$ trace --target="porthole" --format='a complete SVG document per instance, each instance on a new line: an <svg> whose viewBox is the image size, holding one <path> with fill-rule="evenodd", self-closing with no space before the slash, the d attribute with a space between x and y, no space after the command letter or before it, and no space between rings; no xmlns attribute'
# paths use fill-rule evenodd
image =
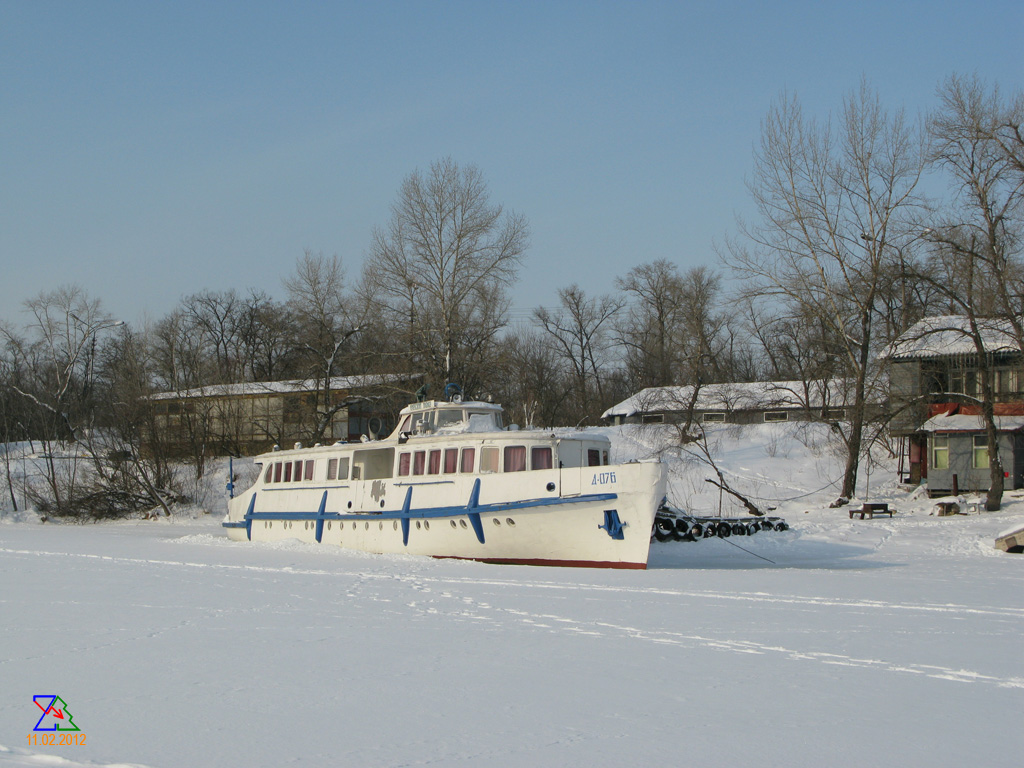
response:
<svg viewBox="0 0 1024 768"><path fill-rule="evenodd" d="M379 530L383 530L383 522L380 522L379 525Z"/></svg>
<svg viewBox="0 0 1024 768"><path fill-rule="evenodd" d="M427 530L429 530L430 526L429 525L429 521L424 521L424 528Z"/></svg>
<svg viewBox="0 0 1024 768"><path fill-rule="evenodd" d="M327 526L328 530L331 530L331 521L328 521Z"/></svg>
<svg viewBox="0 0 1024 768"><path fill-rule="evenodd" d="M457 528L457 524L455 520L451 520L450 523L452 528Z"/></svg>
<svg viewBox="0 0 1024 768"><path fill-rule="evenodd" d="M304 529L308 530L308 521L304 521Z"/></svg>
<svg viewBox="0 0 1024 768"><path fill-rule="evenodd" d="M460 518L459 522L462 528L467 528L468 526L465 520Z"/></svg>
<svg viewBox="0 0 1024 768"><path fill-rule="evenodd" d="M351 509L352 507L352 501L348 501L347 506L348 509Z"/></svg>
<svg viewBox="0 0 1024 768"><path fill-rule="evenodd" d="M369 528L369 523L367 522L365 523L364 524L364 530L368 530Z"/></svg>
<svg viewBox="0 0 1024 768"><path fill-rule="evenodd" d="M356 530L357 526L357 523L354 521L353 520L352 526L353 530Z"/></svg>
<svg viewBox="0 0 1024 768"><path fill-rule="evenodd" d="M515 523L513 519L507 517L506 522L508 526L513 527L515 526Z"/></svg>
<svg viewBox="0 0 1024 768"><path fill-rule="evenodd" d="M380 503L380 507L383 509L385 506L385 500L382 499Z"/></svg>
<svg viewBox="0 0 1024 768"><path fill-rule="evenodd" d="M494 518L493 521L494 525L500 527L500 521L498 518Z"/></svg>
<svg viewBox="0 0 1024 768"><path fill-rule="evenodd" d="M398 528L398 521L396 520L394 521L393 522L393 530L397 530Z"/></svg>
<svg viewBox="0 0 1024 768"><path fill-rule="evenodd" d="M416 527L418 530L421 529L421 523L418 519L416 522Z"/></svg>

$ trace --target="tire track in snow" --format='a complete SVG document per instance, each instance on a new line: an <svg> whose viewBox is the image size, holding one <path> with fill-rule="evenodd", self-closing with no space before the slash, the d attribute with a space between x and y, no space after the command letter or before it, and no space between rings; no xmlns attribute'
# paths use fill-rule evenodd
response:
<svg viewBox="0 0 1024 768"><path fill-rule="evenodd" d="M839 599L816 596L783 595L766 592L726 592L710 590L683 590L644 586L636 587L573 583L429 576L422 574L373 573L332 569L307 569L284 566L242 565L145 558L132 558L93 554L0 548L0 553L15 555L43 556L86 559L131 564L156 565L186 568L208 568L222 570L280 575L346 577L359 580L406 581L419 584L485 586L543 590L630 594L645 597L681 597L711 600L858 609L883 611L992 616L1024 619L1024 609L1007 606L974 606L952 603L913 603L858 599Z"/></svg>
<svg viewBox="0 0 1024 768"><path fill-rule="evenodd" d="M746 640L730 640L663 630L653 630L606 622L581 620L554 614L535 613L514 608L501 608L449 590L437 593L431 587L492 587L638 595L646 598L670 596L725 601L763 602L833 608L850 608L889 611L911 611L1024 618L1024 609L991 606L977 607L955 604L912 604L867 600L838 600L814 596L776 595L769 593L740 593L546 582L427 576L423 574L369 574L364 572L199 562L175 560L118 557L106 555L0 548L0 553L24 556L69 558L135 565L156 565L180 568L206 568L239 572L284 575L352 578L366 586L371 580L401 582L422 595L436 594L443 599L457 601L462 610L456 613L439 610L432 600L407 603L407 607L419 612L433 614L446 613L454 618L482 620L505 614L532 628L600 637L616 636L657 643L689 647L699 647L745 654L777 654L795 660L923 676L929 678L967 683L982 683L1004 688L1024 689L1024 677L1002 678L969 670L933 665L906 663L798 649Z"/></svg>
<svg viewBox="0 0 1024 768"><path fill-rule="evenodd" d="M989 684L997 687L1024 690L1024 677L999 677L961 668L959 669L937 665L905 663L881 659L864 658L828 652L806 651L774 644L768 644L747 640L731 640L664 630L653 630L599 621L584 621L554 614L543 614L509 608L499 608L447 593L440 596L459 600L462 604L475 603L474 608L494 611L511 616L530 628L605 638L611 636L690 648L698 647L734 653L763 655L774 654L793 660L895 673L909 674L947 681ZM461 611L451 617L481 620L487 619L486 615ZM418 604L409 604L414 608L434 614L442 613L435 607L425 608Z"/></svg>

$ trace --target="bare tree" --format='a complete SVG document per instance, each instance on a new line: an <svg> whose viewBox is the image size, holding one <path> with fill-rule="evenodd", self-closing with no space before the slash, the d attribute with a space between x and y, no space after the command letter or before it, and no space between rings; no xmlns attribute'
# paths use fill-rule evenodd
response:
<svg viewBox="0 0 1024 768"><path fill-rule="evenodd" d="M27 419L24 399L16 393L16 387L19 376L18 361L11 353L10 344L4 344L0 351L0 449L2 449L5 481L13 510L18 512L18 503L15 491L14 476L12 460L12 449L16 442L28 439L29 433L24 423ZM10 339L10 331L6 331L3 336Z"/></svg>
<svg viewBox="0 0 1024 768"><path fill-rule="evenodd" d="M887 268L899 253L906 254L920 238L912 226L918 202L917 187L923 168L923 150L918 131L898 112L889 116L867 85L846 99L837 130L804 118L798 99L784 96L766 117L749 187L760 216L756 224L741 227L750 247L734 242L727 247L726 259L747 282L748 291L775 303L792 318L811 317L822 324L841 359L853 393L844 440L847 457L841 494L846 497L854 495L872 386L878 376L875 353L885 340L878 338L876 327Z"/></svg>
<svg viewBox="0 0 1024 768"><path fill-rule="evenodd" d="M626 294L627 303L616 325L617 340L625 348L625 363L632 387L636 389L680 383L680 350L678 344L689 308L685 305L683 281L676 265L665 259L632 268L625 277L616 279L616 287Z"/></svg>
<svg viewBox="0 0 1024 768"><path fill-rule="evenodd" d="M953 183L953 199L936 213L927 237L935 246L929 270L920 274L950 309L965 316L968 324L960 330L970 338L976 351L978 396L988 444L990 483L985 504L990 511L1000 509L1005 477L997 437L991 355L985 343L993 328L1010 329L1019 349L1024 350L1024 263L1021 256L1024 243L1024 92L1006 101L996 87L989 88L976 77L965 78L953 74L939 89L941 105L929 122L933 163L948 173Z"/></svg>
<svg viewBox="0 0 1024 768"><path fill-rule="evenodd" d="M559 353L542 333L532 329L521 329L502 338L495 368L492 374L494 392L514 418L527 426L548 427L563 423L568 417L566 403L570 396L570 390Z"/></svg>
<svg viewBox="0 0 1024 768"><path fill-rule="evenodd" d="M87 435L96 422L98 397L94 390L99 334L118 325L102 308L100 301L89 298L80 287L71 286L40 294L24 303L31 320L22 335L5 326L0 326L6 346L21 374L20 378L7 380L8 389L22 398L31 417L32 429L36 430L44 446L44 473L48 495L39 499L61 513L73 512L81 475L79 447L70 445ZM61 446L72 446L63 452Z"/></svg>
<svg viewBox="0 0 1024 768"><path fill-rule="evenodd" d="M341 259L336 255L328 258L321 254L314 254L307 250L297 261L295 273L284 281L296 335L296 348L308 362L306 376L315 382L315 422L310 428L308 439L315 442L322 440L337 413L349 404L347 400L337 398L333 390L333 379L342 373L345 363L351 361L345 355L352 338L361 331L361 321L349 315L344 287L344 275Z"/></svg>
<svg viewBox="0 0 1024 768"><path fill-rule="evenodd" d="M487 313L483 310L495 307L502 290L514 281L530 235L526 219L490 203L487 185L476 165L460 166L450 158L432 163L426 174L414 170L403 182L386 228L375 231L364 278L368 289L389 306L400 329L407 320L409 349L434 377L446 381L464 378L466 371L466 351L459 335L469 327L499 329L505 322L504 313Z"/></svg>
<svg viewBox="0 0 1024 768"><path fill-rule="evenodd" d="M125 325L105 346L100 373L105 396L102 428L90 434L87 440L95 477L80 503L95 517L117 516L140 509L150 509L158 505L165 515L170 515L169 503L179 495L173 488L176 480L170 459L171 455L164 431L157 429L153 389L151 350L145 331L138 335Z"/></svg>
<svg viewBox="0 0 1024 768"><path fill-rule="evenodd" d="M240 312L237 335L243 364L242 379L256 382L281 380L295 377L294 368L289 365L292 359L292 338L294 334L290 318L285 306L275 301L265 293L253 290L245 300Z"/></svg>
<svg viewBox="0 0 1024 768"><path fill-rule="evenodd" d="M234 290L219 292L207 290L184 298L181 305L187 323L194 338L203 344L203 353L210 372L208 383L225 384L240 380L242 373L242 362L240 357L243 304Z"/></svg>
<svg viewBox="0 0 1024 768"><path fill-rule="evenodd" d="M539 308L533 313L537 324L552 342L570 373L574 395L574 415L581 421L595 419L610 403L606 403L605 382L608 367L609 337L611 322L623 305L623 300L609 295L589 298L578 285L559 290L560 308L553 312L545 308Z"/></svg>

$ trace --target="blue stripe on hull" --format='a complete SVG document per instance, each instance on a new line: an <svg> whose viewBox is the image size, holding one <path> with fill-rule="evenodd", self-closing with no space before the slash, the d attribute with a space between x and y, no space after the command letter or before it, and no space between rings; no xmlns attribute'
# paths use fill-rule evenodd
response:
<svg viewBox="0 0 1024 768"><path fill-rule="evenodd" d="M496 513L533 508L613 500L619 497L614 493L607 493L555 499L545 498L503 503L436 507L412 510L408 508L408 494L402 510L344 514L324 511L323 499L318 512L293 512L253 511L254 504L250 504L249 510L242 521L221 523L226 528L246 528L248 521L259 520L288 520L292 521L319 520L347 521L352 520L399 520L450 517Z"/></svg>

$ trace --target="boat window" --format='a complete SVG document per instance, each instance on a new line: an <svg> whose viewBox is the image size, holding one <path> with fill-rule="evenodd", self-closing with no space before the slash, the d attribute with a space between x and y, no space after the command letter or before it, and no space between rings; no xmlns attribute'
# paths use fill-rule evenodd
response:
<svg viewBox="0 0 1024 768"><path fill-rule="evenodd" d="M489 413L472 413L469 417L469 431L474 432L491 431L500 429L500 419L496 419L496 414Z"/></svg>
<svg viewBox="0 0 1024 768"><path fill-rule="evenodd" d="M531 451L531 468L535 470L552 469L552 451L551 447L540 447L534 446Z"/></svg>
<svg viewBox="0 0 1024 768"><path fill-rule="evenodd" d="M343 458L339 459L339 463L337 479L342 480L347 480L349 471L349 460L348 456Z"/></svg>
<svg viewBox="0 0 1024 768"><path fill-rule="evenodd" d="M274 482L281 482L282 478L282 462L276 462L274 466Z"/></svg>
<svg viewBox="0 0 1024 768"><path fill-rule="evenodd" d="M410 473L410 453L405 452L400 454L399 458L398 475L401 476L408 476Z"/></svg>
<svg viewBox="0 0 1024 768"><path fill-rule="evenodd" d="M373 480L393 477L395 448L372 448L374 449L356 450L351 456L353 479Z"/></svg>
<svg viewBox="0 0 1024 768"><path fill-rule="evenodd" d="M441 454L440 449L435 450L431 450L429 456L428 474L434 475L435 474L440 474Z"/></svg>
<svg viewBox="0 0 1024 768"><path fill-rule="evenodd" d="M436 423L437 427L443 427L461 423L463 420L463 413L461 410L449 409L438 411L436 415Z"/></svg>
<svg viewBox="0 0 1024 768"><path fill-rule="evenodd" d="M601 463L600 458L600 449L588 449L587 453L588 457L588 466L600 466Z"/></svg>
<svg viewBox="0 0 1024 768"><path fill-rule="evenodd" d="M266 471L264 478L264 483L268 483L272 482L274 466L273 464L269 464Z"/></svg>
<svg viewBox="0 0 1024 768"><path fill-rule="evenodd" d="M603 465L609 465L609 451L606 450L602 452Z"/></svg>
<svg viewBox="0 0 1024 768"><path fill-rule="evenodd" d="M462 448L462 452L460 470L463 473L473 473L474 470L475 456L476 449L472 447Z"/></svg>
<svg viewBox="0 0 1024 768"><path fill-rule="evenodd" d="M313 480L314 474L314 460L306 460L304 468L304 479L308 481Z"/></svg>
<svg viewBox="0 0 1024 768"><path fill-rule="evenodd" d="M526 471L526 446L506 446L504 449L504 472L511 472Z"/></svg>
<svg viewBox="0 0 1024 768"><path fill-rule="evenodd" d="M401 424L399 428L399 433L406 433L410 431L410 424L411 416L406 415Z"/></svg>
<svg viewBox="0 0 1024 768"><path fill-rule="evenodd" d="M335 480L337 477L337 472L338 458L332 458L328 460L327 471L327 480Z"/></svg>
<svg viewBox="0 0 1024 768"><path fill-rule="evenodd" d="M283 482L290 482L292 477L292 466L293 466L291 462L286 462L284 465L284 473Z"/></svg>
<svg viewBox="0 0 1024 768"><path fill-rule="evenodd" d="M413 475L420 475L424 474L425 464L425 451L417 451L414 455Z"/></svg>
<svg viewBox="0 0 1024 768"><path fill-rule="evenodd" d="M447 448L444 453L444 473L447 474L455 473L458 468L458 448Z"/></svg>
<svg viewBox="0 0 1024 768"><path fill-rule="evenodd" d="M300 459L294 462L294 466L293 481L298 482L302 480L303 467L303 463Z"/></svg>
<svg viewBox="0 0 1024 768"><path fill-rule="evenodd" d="M497 447L485 447L481 449L480 473L489 472L497 472L499 469L499 452Z"/></svg>

